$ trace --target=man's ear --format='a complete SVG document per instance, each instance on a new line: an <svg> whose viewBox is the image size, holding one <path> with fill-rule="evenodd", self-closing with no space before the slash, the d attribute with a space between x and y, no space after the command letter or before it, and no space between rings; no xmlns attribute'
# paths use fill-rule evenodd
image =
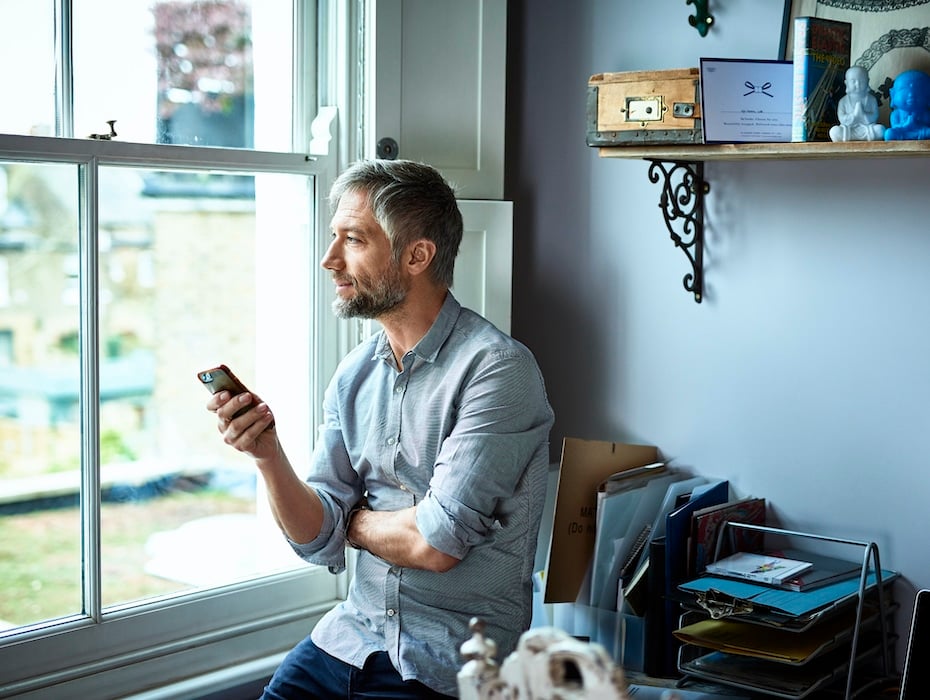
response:
<svg viewBox="0 0 930 700"><path fill-rule="evenodd" d="M423 272L428 268L435 256L436 252L436 244L428 239L421 239L409 245L406 267L411 274L419 274Z"/></svg>

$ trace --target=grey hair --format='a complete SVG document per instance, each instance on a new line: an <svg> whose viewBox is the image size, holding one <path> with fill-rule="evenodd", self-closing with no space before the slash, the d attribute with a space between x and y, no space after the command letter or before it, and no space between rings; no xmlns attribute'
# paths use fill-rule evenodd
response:
<svg viewBox="0 0 930 700"><path fill-rule="evenodd" d="M434 167L425 164L407 160L363 160L355 163L342 173L333 184L329 197L331 209L336 210L342 197L348 192L364 192L374 217L390 240L395 261L399 261L401 253L412 242L422 239L432 240L436 247L435 257L430 267L430 275L435 282L448 288L452 286L454 266L463 235L463 224L453 188Z"/></svg>

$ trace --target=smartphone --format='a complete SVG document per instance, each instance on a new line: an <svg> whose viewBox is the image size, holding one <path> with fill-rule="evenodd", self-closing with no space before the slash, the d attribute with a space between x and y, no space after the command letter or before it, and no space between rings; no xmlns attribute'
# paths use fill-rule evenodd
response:
<svg viewBox="0 0 930 700"><path fill-rule="evenodd" d="M229 391L232 396L249 391L244 385L226 365L221 365L197 373L197 377L206 388L213 394L223 391ZM233 417L236 417L249 410L252 406L248 404L235 413Z"/></svg>

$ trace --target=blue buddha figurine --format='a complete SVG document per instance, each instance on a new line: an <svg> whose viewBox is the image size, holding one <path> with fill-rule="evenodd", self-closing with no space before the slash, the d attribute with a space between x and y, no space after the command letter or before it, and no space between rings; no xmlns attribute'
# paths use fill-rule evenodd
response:
<svg viewBox="0 0 930 700"><path fill-rule="evenodd" d="M914 140L930 138L930 76L919 70L903 71L895 80L890 90L890 105L892 109L890 116L890 127L884 131L884 140Z"/></svg>

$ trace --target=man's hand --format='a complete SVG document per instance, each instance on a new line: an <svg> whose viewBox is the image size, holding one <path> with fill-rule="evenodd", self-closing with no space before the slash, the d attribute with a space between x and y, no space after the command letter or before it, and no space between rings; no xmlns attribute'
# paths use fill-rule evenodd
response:
<svg viewBox="0 0 930 700"><path fill-rule="evenodd" d="M306 544L318 536L323 522L322 504L316 492L298 476L292 467L278 439L273 415L269 407L256 394L246 392L232 396L226 390L211 396L206 409L216 413L219 431L223 436L224 442L239 451L252 457L265 482L273 516L283 533L295 543ZM253 407L236 417L232 417L236 412L249 405Z"/></svg>
<svg viewBox="0 0 930 700"><path fill-rule="evenodd" d="M257 460L272 457L279 449L276 432L274 428L274 417L268 405L261 401L260 397L250 392L246 392L233 396L226 390L211 396L206 409L216 413L219 431L222 435L225 443ZM252 408L237 417L232 418L236 412L252 404Z"/></svg>

